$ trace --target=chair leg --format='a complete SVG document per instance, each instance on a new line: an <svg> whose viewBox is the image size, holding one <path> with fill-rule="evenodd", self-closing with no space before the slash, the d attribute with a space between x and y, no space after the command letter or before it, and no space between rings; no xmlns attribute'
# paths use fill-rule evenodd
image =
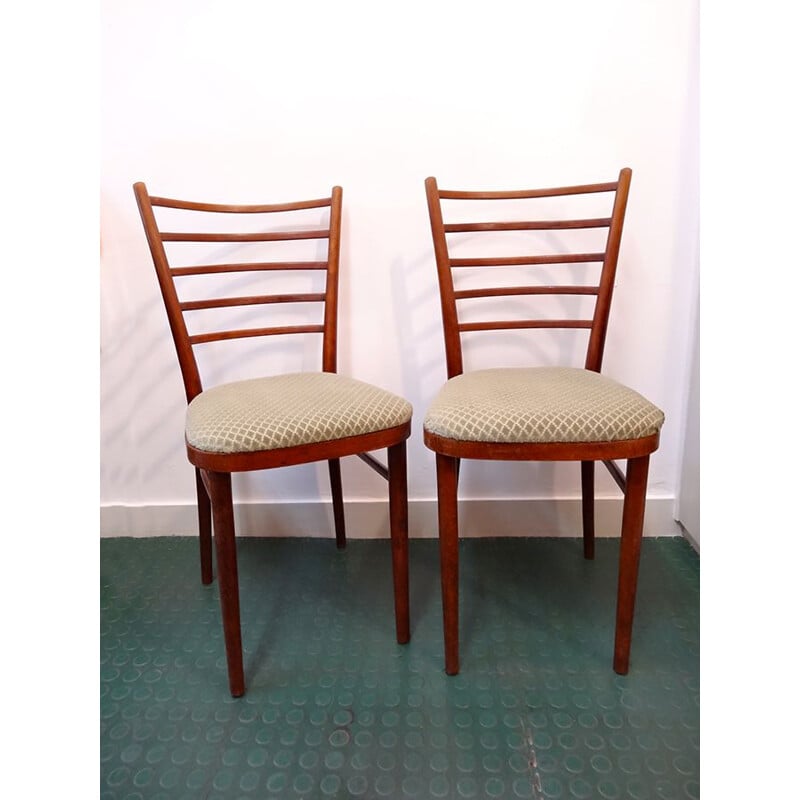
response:
<svg viewBox="0 0 800 800"><path fill-rule="evenodd" d="M410 639L408 545L408 508L406 442L405 441L388 448L390 522L395 613L397 641L401 644L407 643Z"/></svg>
<svg viewBox="0 0 800 800"><path fill-rule="evenodd" d="M594 461L582 461L581 467L582 505L583 529L583 546L585 559L594 559L595 551L594 506Z"/></svg>
<svg viewBox="0 0 800 800"><path fill-rule="evenodd" d="M235 697L243 696L245 690L243 666L239 600L238 573L230 473L218 473L203 470L203 475L205 486L210 496L213 516L221 610L227 660L229 684L231 695Z"/></svg>
<svg viewBox="0 0 800 800"><path fill-rule="evenodd" d="M196 477L199 540L201 572L201 580L204 585L210 584L213 579L212 554L212 525L210 500L199 469L195 469Z"/></svg>
<svg viewBox="0 0 800 800"><path fill-rule="evenodd" d="M445 652L445 670L448 675L456 675L459 671L459 623L458 592L459 571L458 566L458 531L457 488L458 466L457 459L436 453L440 558Z"/></svg>
<svg viewBox="0 0 800 800"><path fill-rule="evenodd" d="M346 537L342 485L340 463L339 459L332 459L328 461L331 487L335 532L337 548L342 550L346 545Z"/></svg>
<svg viewBox="0 0 800 800"><path fill-rule="evenodd" d="M619 674L624 675L628 673L632 629L644 517L649 461L649 455L628 460L621 536L615 640L613 669Z"/></svg>

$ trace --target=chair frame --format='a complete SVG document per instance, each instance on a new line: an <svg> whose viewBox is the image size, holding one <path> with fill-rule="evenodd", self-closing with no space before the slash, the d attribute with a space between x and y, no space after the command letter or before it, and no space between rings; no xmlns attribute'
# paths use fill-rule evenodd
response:
<svg viewBox="0 0 800 800"><path fill-rule="evenodd" d="M150 195L143 181L133 187L164 303L184 382L187 404L204 390L193 347L208 342L250 337L298 334L322 334L322 372L337 372L338 283L342 210L342 188L335 185L329 198L265 205L238 205L187 201ZM187 445L188 461L195 467L202 584L212 583L212 520L230 692L235 698L245 693L231 474L322 461L328 461L337 548L346 547L345 521L340 462L341 457L356 455L388 481L396 636L399 644L410 640L408 581L408 528L406 442L412 429L410 423L350 438L247 453L212 453ZM173 279L177 276L284 270L325 270L326 284L324 293L281 294L182 302ZM177 242L206 242L210 243L287 241L295 239L328 239L326 260L305 262L292 261L180 266L171 266L164 243ZM250 233L177 233L160 231L154 208L160 207L229 215L248 215L330 208L328 228L308 230L284 230ZM309 303L324 302L324 317L321 325L276 326L242 330L226 330L190 336L184 314L190 310L279 303ZM388 467L380 463L370 452L387 448Z"/></svg>
<svg viewBox="0 0 800 800"><path fill-rule="evenodd" d="M440 291L448 380L464 372L461 336L462 332L536 328L589 329L589 337L584 368L600 373L623 226L632 173L625 167L614 182L522 191L482 191L440 190L434 177L427 178L425 185ZM461 459L528 461L580 461L584 558L594 559L594 462L602 460L624 495L619 567L613 669L622 675L629 671L631 639L650 455L658 448L659 434L633 440L579 443L511 443L464 441L444 437L424 430L424 442L436 455L438 511L446 673L453 675L459 673L458 516L457 487ZM563 231L582 228L608 228L606 247L603 253L540 255L505 258L450 258L447 234L484 231L555 230ZM510 200L590 194L603 192L614 193L613 211L608 218L535 221L445 224L440 200ZM597 296L592 320L537 320L459 323L457 300L479 297L564 294ZM519 286L456 292L452 272L453 268L578 263L601 262L600 280L597 286ZM614 461L624 459L628 462L624 475Z"/></svg>

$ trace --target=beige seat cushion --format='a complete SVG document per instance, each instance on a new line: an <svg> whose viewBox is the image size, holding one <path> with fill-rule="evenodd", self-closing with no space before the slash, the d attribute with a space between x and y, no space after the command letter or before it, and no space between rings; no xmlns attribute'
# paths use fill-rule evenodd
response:
<svg viewBox="0 0 800 800"><path fill-rule="evenodd" d="M413 408L405 399L366 383L333 373L296 373L230 383L208 389L193 399L186 411L186 439L191 446L201 450L220 453L236 453L269 450L341 439L396 427L410 420Z"/></svg>
<svg viewBox="0 0 800 800"><path fill-rule="evenodd" d="M609 378L588 370L562 367L508 368L482 370L462 374L448 381L432 403L424 422L425 430L443 437L464 441L510 443L601 442L643 438L658 433L664 421L663 412L639 394Z"/></svg>

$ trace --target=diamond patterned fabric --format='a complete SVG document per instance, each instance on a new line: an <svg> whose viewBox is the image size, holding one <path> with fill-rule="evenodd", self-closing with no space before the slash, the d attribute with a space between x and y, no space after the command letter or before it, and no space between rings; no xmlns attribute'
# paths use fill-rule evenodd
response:
<svg viewBox="0 0 800 800"><path fill-rule="evenodd" d="M425 430L444 437L464 441L509 443L601 442L643 438L658 433L664 421L663 412L639 394L607 377L588 370L564 367L486 369L462 374L449 380L435 398L424 421Z"/></svg>
<svg viewBox="0 0 800 800"><path fill-rule="evenodd" d="M204 451L223 453L255 452L341 439L395 427L410 420L413 408L405 399L366 383L333 373L297 373L228 383L206 390L192 400L187 409L186 424L186 439L191 446Z"/></svg>

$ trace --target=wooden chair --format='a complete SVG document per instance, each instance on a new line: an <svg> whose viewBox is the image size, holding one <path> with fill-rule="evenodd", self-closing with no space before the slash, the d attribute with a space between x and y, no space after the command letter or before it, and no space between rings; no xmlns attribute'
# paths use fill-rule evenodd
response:
<svg viewBox="0 0 800 800"><path fill-rule="evenodd" d="M626 167L615 182L528 191L456 191L439 189L435 177L425 183L440 290L448 379L431 404L424 422L424 443L436 453L440 550L446 672L451 675L459 672L457 487L460 459L581 461L584 557L594 557L594 462L603 461L624 494L613 669L619 674L627 673L645 502L649 457L657 448L664 413L634 391L600 374L631 173ZM542 366L464 370L462 339L480 331L505 331L524 329L586 329L588 337L584 367ZM443 206L451 219L480 205L480 209L525 205L525 215L536 205L535 216L508 222L444 222ZM523 318L464 321L465 309L484 301L525 310ZM542 204L564 205L609 199L602 216L554 218L553 210L543 214ZM473 277L480 271L494 276L516 270L528 275L525 286L506 276L506 285L460 288L465 275ZM524 240L525 254L486 257L488 239L494 237L499 248L501 239ZM552 280L553 273L597 269L600 277L593 283ZM590 303L591 313L562 319L564 306ZM549 316L533 316L532 306L556 302ZM530 275L545 267L552 281L546 284ZM481 255L452 256L482 244ZM589 253L584 249L587 235L600 241ZM627 459L626 475L613 461ZM576 236L580 239L577 250L567 243Z"/></svg>
<svg viewBox="0 0 800 800"><path fill-rule="evenodd" d="M337 374L337 301L343 189L334 186L330 198L266 205L230 205L187 201L151 196L141 181L133 187L162 294L183 377L188 406L185 433L188 459L196 468L201 571L203 584L212 582L211 521L213 525L230 690L235 698L244 694L237 563L230 473L257 470L328 460L337 547L344 548L346 540L339 458L356 454L389 481L391 543L397 642L409 641L406 438L410 435L411 406L406 400L374 386ZM203 389L195 349L213 342L293 334L322 334L322 370L233 381ZM190 333L193 315L253 313L255 306L273 315L280 309L317 310L317 320L311 324L270 324ZM219 294L219 282L292 280L298 276L324 283L320 291L246 295ZM313 248L298 261L296 252L266 261L242 260L239 249L283 247ZM180 299L176 283L215 280L212 298ZM181 216L190 232L170 232L160 229L154 209L164 214ZM191 264L183 263L173 248L187 247L194 256ZM387 447L388 469L369 453ZM232 221L249 232L218 230Z"/></svg>

